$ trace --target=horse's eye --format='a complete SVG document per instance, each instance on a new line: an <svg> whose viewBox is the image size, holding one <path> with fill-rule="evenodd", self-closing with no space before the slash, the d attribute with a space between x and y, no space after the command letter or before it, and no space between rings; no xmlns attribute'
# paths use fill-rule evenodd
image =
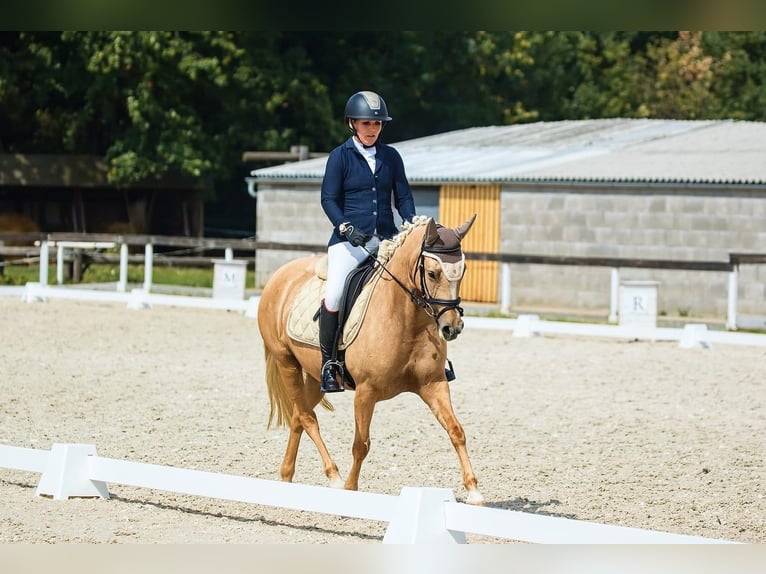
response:
<svg viewBox="0 0 766 574"><path fill-rule="evenodd" d="M436 273L433 271L428 271L428 273L427 273L430 279L435 279L436 277Z"/></svg>

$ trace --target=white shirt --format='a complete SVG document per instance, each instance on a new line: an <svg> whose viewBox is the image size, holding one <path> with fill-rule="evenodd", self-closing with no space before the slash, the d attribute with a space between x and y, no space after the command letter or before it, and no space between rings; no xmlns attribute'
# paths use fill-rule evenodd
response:
<svg viewBox="0 0 766 574"><path fill-rule="evenodd" d="M375 173L376 161L376 149L374 146L370 148L366 148L355 138L352 139L357 149L363 156L366 160L373 174Z"/></svg>

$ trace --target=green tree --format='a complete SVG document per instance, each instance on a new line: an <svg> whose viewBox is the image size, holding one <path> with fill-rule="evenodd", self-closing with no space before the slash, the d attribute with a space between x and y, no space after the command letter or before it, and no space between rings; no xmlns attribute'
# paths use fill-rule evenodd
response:
<svg viewBox="0 0 766 574"><path fill-rule="evenodd" d="M349 135L342 121L345 100L357 90L372 89L384 95L395 120L384 130L385 141L398 141L466 127L536 121L617 117L766 120L766 32L413 31L359 32L270 31L168 31L38 32L0 32L0 151L27 153L83 153L106 157L111 181L117 184L176 174L198 178L213 178L222 194L241 193L243 150L283 150L300 143L315 151L328 151Z"/></svg>
<svg viewBox="0 0 766 574"><path fill-rule="evenodd" d="M629 33L601 33L599 34L575 34L571 39L573 51L577 56L576 68L578 76L577 82L572 91L572 96L566 109L567 118L574 119L644 116L640 102L636 100L635 87L640 78L641 53L636 53L633 48L633 35Z"/></svg>
<svg viewBox="0 0 766 574"><path fill-rule="evenodd" d="M183 32L122 32L5 33L1 38L3 55L0 105L11 112L3 115L1 148L5 151L32 152L91 153L105 156L109 160L109 180L116 183L137 181L173 172L194 177L222 176L247 148L284 149L289 145L329 127L330 104L326 87L317 81L300 50L285 49L279 33Z"/></svg>
<svg viewBox="0 0 766 574"><path fill-rule="evenodd" d="M705 53L701 44L702 32L680 32L676 38L672 39L661 38L647 46L645 61L645 76L649 79L644 84L636 83L635 87L644 98L644 115L656 118L681 119L700 119L709 116L718 104L715 97L711 92L714 76L715 62L713 57Z"/></svg>
<svg viewBox="0 0 766 574"><path fill-rule="evenodd" d="M766 121L766 32L754 32L705 32L702 36L702 46L706 53L710 54L716 62L711 90L717 104L716 108L711 111L710 118L727 118L756 121Z"/></svg>

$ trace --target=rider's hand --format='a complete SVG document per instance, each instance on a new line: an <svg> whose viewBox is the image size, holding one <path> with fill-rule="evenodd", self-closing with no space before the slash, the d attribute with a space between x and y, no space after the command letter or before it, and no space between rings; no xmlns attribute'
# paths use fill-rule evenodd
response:
<svg viewBox="0 0 766 574"><path fill-rule="evenodd" d="M366 244L370 238L362 232L358 230L348 222L340 224L339 228L351 245L357 247Z"/></svg>

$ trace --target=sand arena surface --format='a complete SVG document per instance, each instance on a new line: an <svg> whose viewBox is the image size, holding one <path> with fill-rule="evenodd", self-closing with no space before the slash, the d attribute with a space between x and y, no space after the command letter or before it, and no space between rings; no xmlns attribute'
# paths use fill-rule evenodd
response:
<svg viewBox="0 0 766 574"><path fill-rule="evenodd" d="M676 343L635 342L564 337L512 338L510 332L467 329L449 348L459 378L451 386L454 407L464 427L479 486L491 507L752 543L766 543L766 348L716 345L711 349L680 349ZM285 428L267 429L268 409L262 348L256 321L234 312L159 307L132 311L121 305L56 300L27 304L14 297L0 297L0 394L0 444L49 450L52 443L92 443L106 457L276 480L286 441ZM165 543L380 543L386 523L237 503L109 484L112 499L56 501L35 497L38 474L0 469L0 542ZM377 406L371 429L372 449L361 471L360 490L396 494L406 485L452 488L458 500L465 500L457 459L445 432L416 396L403 395ZM332 396L337 412L317 411L325 439L344 476L350 465L353 392ZM312 442L303 437L295 481L323 486L327 484ZM501 542L469 534L469 543Z"/></svg>

